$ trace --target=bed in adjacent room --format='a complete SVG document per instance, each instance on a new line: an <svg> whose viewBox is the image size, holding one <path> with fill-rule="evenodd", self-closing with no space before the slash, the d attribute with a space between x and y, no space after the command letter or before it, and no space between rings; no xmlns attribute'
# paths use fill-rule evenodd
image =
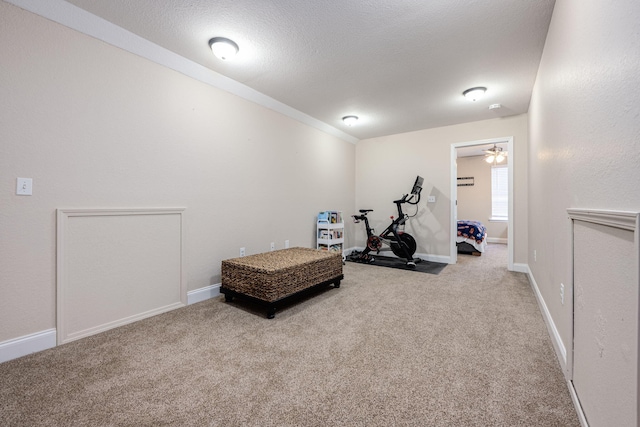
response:
<svg viewBox="0 0 640 427"><path fill-rule="evenodd" d="M480 256L485 250L487 243L486 227L480 221L466 220L459 220L457 223L457 236L456 241L458 253L475 255Z"/></svg>

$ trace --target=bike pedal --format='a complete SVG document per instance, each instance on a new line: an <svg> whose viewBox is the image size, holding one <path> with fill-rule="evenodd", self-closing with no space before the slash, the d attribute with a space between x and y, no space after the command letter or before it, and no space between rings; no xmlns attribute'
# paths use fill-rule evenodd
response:
<svg viewBox="0 0 640 427"><path fill-rule="evenodd" d="M412 261L410 261L405 264L411 268L416 268L416 263Z"/></svg>

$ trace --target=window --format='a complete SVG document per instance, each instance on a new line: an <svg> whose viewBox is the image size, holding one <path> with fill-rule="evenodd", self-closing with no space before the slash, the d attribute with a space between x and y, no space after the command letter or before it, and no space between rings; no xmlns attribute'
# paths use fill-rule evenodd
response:
<svg viewBox="0 0 640 427"><path fill-rule="evenodd" d="M508 220L508 166L493 166L491 169L491 199L492 209L491 220L506 221Z"/></svg>

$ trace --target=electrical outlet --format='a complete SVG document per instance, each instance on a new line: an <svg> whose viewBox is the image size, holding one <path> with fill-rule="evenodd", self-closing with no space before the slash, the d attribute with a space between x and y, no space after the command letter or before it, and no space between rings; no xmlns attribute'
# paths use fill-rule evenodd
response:
<svg viewBox="0 0 640 427"><path fill-rule="evenodd" d="M537 252L534 248L533 254L534 258L534 262L537 262Z"/></svg>
<svg viewBox="0 0 640 427"><path fill-rule="evenodd" d="M289 248L290 246L290 242L289 240L285 240L284 245L285 248Z"/></svg>
<svg viewBox="0 0 640 427"><path fill-rule="evenodd" d="M564 295L565 297L564 290L564 285L562 282L560 285L560 290L561 304L564 305Z"/></svg>
<svg viewBox="0 0 640 427"><path fill-rule="evenodd" d="M434 196L430 195L429 197L428 195L428 203L435 203L436 201L436 196Z"/></svg>
<svg viewBox="0 0 640 427"><path fill-rule="evenodd" d="M241 247L240 250L240 256L243 257L245 256L246 252L244 247Z"/></svg>
<svg viewBox="0 0 640 427"><path fill-rule="evenodd" d="M273 251L275 250L275 243L273 242L271 242L270 246L270 250Z"/></svg>

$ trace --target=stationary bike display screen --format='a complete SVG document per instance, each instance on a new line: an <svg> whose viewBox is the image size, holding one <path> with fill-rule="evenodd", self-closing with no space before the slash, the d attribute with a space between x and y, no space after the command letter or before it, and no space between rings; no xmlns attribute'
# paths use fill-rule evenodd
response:
<svg viewBox="0 0 640 427"><path fill-rule="evenodd" d="M418 176L417 177L411 191L411 194L418 195L420 194L424 180L422 177Z"/></svg>

